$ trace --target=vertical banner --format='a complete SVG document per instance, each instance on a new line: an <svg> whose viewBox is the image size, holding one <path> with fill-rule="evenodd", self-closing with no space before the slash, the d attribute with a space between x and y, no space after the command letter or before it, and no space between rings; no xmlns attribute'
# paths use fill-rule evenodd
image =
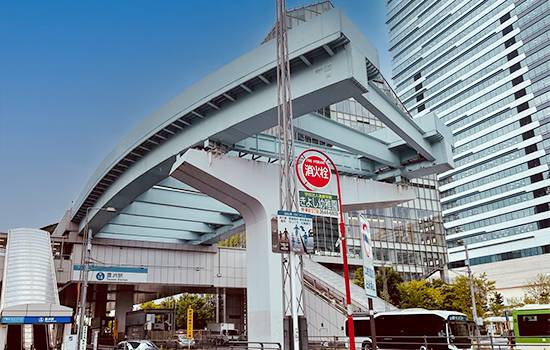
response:
<svg viewBox="0 0 550 350"><path fill-rule="evenodd" d="M362 215L360 215L359 218L361 238L361 246L363 261L364 285L365 291L368 297L377 297L376 286L376 280L374 268L374 260L371 239L370 225L366 218Z"/></svg>
<svg viewBox="0 0 550 350"><path fill-rule="evenodd" d="M193 340L193 311L195 311L191 308L188 308L187 311L187 322L186 337L191 340L192 338Z"/></svg>
<svg viewBox="0 0 550 350"><path fill-rule="evenodd" d="M86 320L85 320L81 331L82 333L80 342L79 346L79 350L86 350L87 348L87 341L88 325L86 324Z"/></svg>
<svg viewBox="0 0 550 350"><path fill-rule="evenodd" d="M118 319L114 319L113 330L113 339L116 341L114 342L118 342L119 332L118 323Z"/></svg>

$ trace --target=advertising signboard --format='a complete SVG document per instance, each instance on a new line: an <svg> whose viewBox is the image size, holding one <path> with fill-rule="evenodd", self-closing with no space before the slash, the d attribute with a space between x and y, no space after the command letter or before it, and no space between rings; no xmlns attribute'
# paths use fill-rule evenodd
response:
<svg viewBox="0 0 550 350"><path fill-rule="evenodd" d="M300 212L310 214L316 216L332 217L337 218L339 217L339 204L337 195L305 191L298 191L299 193L298 204Z"/></svg>
<svg viewBox="0 0 550 350"><path fill-rule="evenodd" d="M284 211L278 211L277 219L272 221L272 235L273 251L277 253L288 253L290 250L297 254L309 254L313 253L314 247L313 218L311 215L296 212Z"/></svg>
<svg viewBox="0 0 550 350"><path fill-rule="evenodd" d="M374 263L373 252L371 242L371 235L369 222L367 220L363 215L359 216L361 239L361 244L363 260L364 286L367 296L372 297L377 297L376 288L376 279L374 267Z"/></svg>

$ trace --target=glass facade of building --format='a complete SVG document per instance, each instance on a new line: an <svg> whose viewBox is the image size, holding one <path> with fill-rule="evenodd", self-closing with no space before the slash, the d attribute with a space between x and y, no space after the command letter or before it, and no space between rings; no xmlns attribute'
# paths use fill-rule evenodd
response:
<svg viewBox="0 0 550 350"><path fill-rule="evenodd" d="M366 217L370 224L373 243L373 250L376 266L392 267L407 279L420 278L440 269L447 264L447 256L439 196L436 178L413 179L407 186L414 188L417 199L391 208L373 209L362 212L348 213L347 218L348 249L350 258L361 258L360 241L359 215ZM323 111L326 116L352 128L368 133L384 127L382 123L356 101L352 99L332 105ZM316 255L334 255L339 256L337 221L329 219L317 220L316 229L318 236Z"/></svg>
<svg viewBox="0 0 550 350"><path fill-rule="evenodd" d="M545 0L483 0L479 1L415 0L387 0L387 23L389 30L395 90L414 117L434 112L453 130L455 148L454 153L455 169L438 176L443 218L449 250L450 267L464 266L463 242L468 244L473 265L548 253L547 247L550 243L550 229L548 153L550 130L550 36L550 3Z"/></svg>

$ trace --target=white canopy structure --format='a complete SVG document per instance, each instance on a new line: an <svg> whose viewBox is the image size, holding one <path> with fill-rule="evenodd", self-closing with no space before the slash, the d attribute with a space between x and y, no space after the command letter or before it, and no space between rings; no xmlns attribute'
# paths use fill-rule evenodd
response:
<svg viewBox="0 0 550 350"><path fill-rule="evenodd" d="M0 348L5 348L7 332L7 325L14 324L37 324L70 323L72 319L72 308L60 306L49 232L40 230L24 228L8 230L8 236L4 266L4 271L0 304Z"/></svg>

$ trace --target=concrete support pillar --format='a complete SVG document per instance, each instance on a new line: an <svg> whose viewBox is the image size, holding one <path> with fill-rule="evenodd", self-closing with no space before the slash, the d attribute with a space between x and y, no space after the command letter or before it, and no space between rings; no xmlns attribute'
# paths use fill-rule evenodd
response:
<svg viewBox="0 0 550 350"><path fill-rule="evenodd" d="M94 299L93 316L94 318L98 317L104 319L106 315L107 295L108 285L96 284L94 287Z"/></svg>
<svg viewBox="0 0 550 350"><path fill-rule="evenodd" d="M245 324L245 312L244 308L245 302L245 297L244 290L240 289L231 289L227 290L226 297L227 304L226 311L226 322L235 324L235 326L239 331L243 332Z"/></svg>
<svg viewBox="0 0 550 350"><path fill-rule="evenodd" d="M272 253L271 230L271 218L280 209L279 196L279 165L217 155L202 151L191 149L177 159L169 175L181 181L237 210L243 216L246 227L247 251L247 322L248 340L256 342L277 342L283 345L283 318L282 261L280 255ZM393 185L343 176L341 179L344 210L358 210L374 207L391 206L414 198L414 191Z"/></svg>
<svg viewBox="0 0 550 350"><path fill-rule="evenodd" d="M69 285L60 292L59 295L60 304L64 306L66 306L72 308L74 313L76 314L76 312L78 304L78 292L77 285L78 284L74 283Z"/></svg>
<svg viewBox="0 0 550 350"><path fill-rule="evenodd" d="M189 151L174 165L171 176L232 207L239 211L244 219L246 227L247 251L247 272L248 340L258 342L277 342L283 345L283 305L281 263L281 255L272 253L271 244L271 216L275 214L279 208L278 167L269 164L226 157L213 159L207 152Z"/></svg>
<svg viewBox="0 0 550 350"><path fill-rule="evenodd" d="M134 293L133 286L132 286L118 288L117 293L115 309L115 316L118 323L118 338L119 340L123 339L126 332L126 312L132 311L134 303Z"/></svg>

